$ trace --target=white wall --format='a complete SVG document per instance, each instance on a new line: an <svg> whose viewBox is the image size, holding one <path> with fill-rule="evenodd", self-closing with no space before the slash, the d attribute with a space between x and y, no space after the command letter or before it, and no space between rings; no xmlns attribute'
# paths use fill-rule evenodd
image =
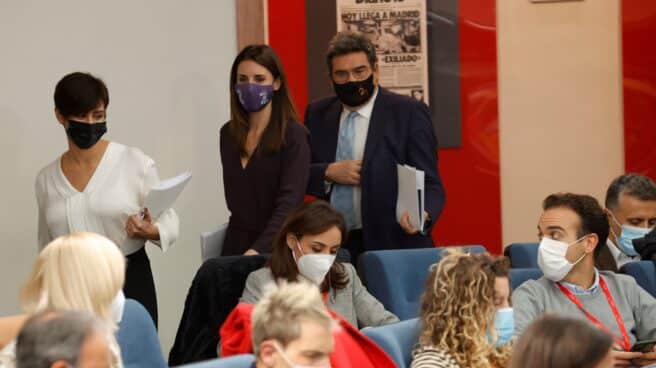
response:
<svg viewBox="0 0 656 368"><path fill-rule="evenodd" d="M18 289L28 273L36 253L36 234L37 214L33 185L36 172L65 150L65 131L55 122L52 96L55 84L66 73L78 70L91 72L103 78L109 86L108 139L141 148L157 162L161 177L168 177L188 169L193 170L194 178L176 205L181 221L181 236L173 249L163 255L156 246L148 249L154 269L159 301L160 335L166 355L173 341L190 282L200 263L198 234L226 221L228 216L223 196L218 149L218 129L229 117L228 83L230 63L236 54L236 31L234 1L226 0L179 1L175 0L110 1L68 0L46 1L22 0L1 0L0 5L0 118L0 166L3 171L0 195L0 235L0 316L18 312Z"/></svg>
<svg viewBox="0 0 656 368"><path fill-rule="evenodd" d="M603 201L606 188L613 178L623 173L623 140L620 0L610 0L535 4L526 0L497 0L498 43L499 117L503 233L503 244L521 241L536 241L536 226L542 200L550 193L564 191L590 194Z"/></svg>

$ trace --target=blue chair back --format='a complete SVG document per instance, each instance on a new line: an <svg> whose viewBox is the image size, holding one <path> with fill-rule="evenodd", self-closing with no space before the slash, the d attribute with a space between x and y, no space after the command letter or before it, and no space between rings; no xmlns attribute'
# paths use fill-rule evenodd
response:
<svg viewBox="0 0 656 368"><path fill-rule="evenodd" d="M126 299L122 319L119 324L116 334L116 338L121 351L121 355L124 367L128 368L131 367L168 367L164 359L156 329L153 321L150 315L142 305L136 301L131 299Z"/></svg>
<svg viewBox="0 0 656 368"><path fill-rule="evenodd" d="M180 368L250 368L255 361L254 355L250 354L244 354L242 355L237 355L226 358L215 359L197 363L180 366Z"/></svg>
<svg viewBox="0 0 656 368"><path fill-rule="evenodd" d="M542 271L538 268L514 268L510 270L510 275L509 273L511 285L512 290L514 290L520 286L523 283L528 280L536 280L542 277L543 275Z"/></svg>
<svg viewBox="0 0 656 368"><path fill-rule="evenodd" d="M420 324L418 318L402 321L398 323L379 327L368 328L361 330L365 335L371 339L385 351L392 359L396 364L398 368L405 368L410 367L412 356L412 350L417 343L420 330Z"/></svg>
<svg viewBox="0 0 656 368"><path fill-rule="evenodd" d="M639 286L640 286L650 294L656 298L656 267L653 261L638 261L636 262L629 262L621 267L620 272L634 277Z"/></svg>
<svg viewBox="0 0 656 368"><path fill-rule="evenodd" d="M511 268L538 268L537 257L538 259L538 247L539 243L514 243L509 245L505 248L504 253L510 260Z"/></svg>
<svg viewBox="0 0 656 368"><path fill-rule="evenodd" d="M403 320L418 317L419 301L424 289L424 285L429 273L429 267L439 261L441 252L449 247L437 248L404 249L372 251L364 252L360 257L358 266L360 275L364 278L368 291L382 303L386 309L393 313ZM475 253L486 252L485 247L478 245L460 247L466 251Z"/></svg>

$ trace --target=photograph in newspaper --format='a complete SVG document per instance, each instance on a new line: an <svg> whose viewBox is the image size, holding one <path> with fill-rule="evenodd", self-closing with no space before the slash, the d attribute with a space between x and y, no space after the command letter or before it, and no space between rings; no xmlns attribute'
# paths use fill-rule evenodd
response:
<svg viewBox="0 0 656 368"><path fill-rule="evenodd" d="M366 36L375 46L378 57L379 71L379 81L382 86L397 93L413 97L428 104L428 71L426 43L426 10L425 1L417 0L406 0L398 2L368 3L357 0L337 0L337 27L339 31L350 31L359 32Z"/></svg>

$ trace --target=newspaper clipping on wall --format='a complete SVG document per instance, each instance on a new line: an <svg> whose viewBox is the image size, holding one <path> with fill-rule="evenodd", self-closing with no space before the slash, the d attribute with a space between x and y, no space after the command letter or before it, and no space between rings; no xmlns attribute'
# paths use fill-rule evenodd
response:
<svg viewBox="0 0 656 368"><path fill-rule="evenodd" d="M378 55L379 75L379 81L382 86L397 93L413 97L428 104L428 71L427 48L426 15L426 0L337 0L337 27L338 31L348 30L362 33L374 43Z"/></svg>

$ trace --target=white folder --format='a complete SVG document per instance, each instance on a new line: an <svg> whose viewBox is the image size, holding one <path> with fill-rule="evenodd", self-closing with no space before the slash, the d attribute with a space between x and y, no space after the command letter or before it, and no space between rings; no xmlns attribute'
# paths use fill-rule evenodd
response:
<svg viewBox="0 0 656 368"><path fill-rule="evenodd" d="M192 176L191 172L186 172L175 177L162 181L152 187L145 199L144 207L148 208L153 219L157 219L161 214L163 212L171 207L186 185L190 180Z"/></svg>
<svg viewBox="0 0 656 368"><path fill-rule="evenodd" d="M398 192L396 212L399 223L404 211L408 211L410 219L410 225L422 231L424 224L424 208L425 186L425 175L423 171L410 166L397 164L398 180Z"/></svg>

